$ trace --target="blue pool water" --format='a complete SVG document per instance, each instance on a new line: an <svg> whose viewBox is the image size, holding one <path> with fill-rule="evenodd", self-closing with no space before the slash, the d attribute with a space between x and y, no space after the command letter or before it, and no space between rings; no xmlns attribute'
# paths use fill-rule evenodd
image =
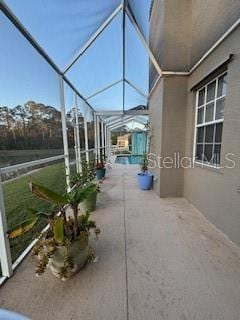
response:
<svg viewBox="0 0 240 320"><path fill-rule="evenodd" d="M115 161L115 163L126 165L133 164L140 164L141 160L142 160L143 156L139 155L120 155L119 157L118 155Z"/></svg>

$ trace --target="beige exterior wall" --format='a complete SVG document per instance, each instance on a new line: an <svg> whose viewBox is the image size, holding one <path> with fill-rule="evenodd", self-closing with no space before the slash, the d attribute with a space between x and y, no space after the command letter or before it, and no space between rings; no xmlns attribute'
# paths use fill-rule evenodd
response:
<svg viewBox="0 0 240 320"><path fill-rule="evenodd" d="M117 142L116 146L119 147L127 148L129 145L129 140L130 134L126 134L122 136L118 136L117 138Z"/></svg>
<svg viewBox="0 0 240 320"><path fill-rule="evenodd" d="M228 79L226 99L226 103L224 111L224 119L222 141L221 166L231 165L225 158L229 152L235 155L230 157L236 162L236 167L232 169L217 169L197 167L193 169L185 169L184 176L184 196L188 199L214 223L230 237L234 241L240 244L240 195L239 191L240 181L240 27L219 46L189 78L188 85L187 125L186 132L186 155L191 155L193 148L194 125L195 111L195 101L194 94L190 92L190 88L196 83L200 81L212 70L214 70L230 53L234 53L234 60L228 64Z"/></svg>
<svg viewBox="0 0 240 320"><path fill-rule="evenodd" d="M163 70L180 71L186 71L197 62L200 58L223 34L240 16L240 0L154 0L150 22L151 26L150 39L150 45L153 52Z"/></svg>
<svg viewBox="0 0 240 320"><path fill-rule="evenodd" d="M178 70L183 71L189 67L190 47L189 39L190 37L191 23L190 15L191 3L189 0L166 0L168 1L160 0L155 0L153 6L151 18L150 46L159 63L164 70Z"/></svg>
<svg viewBox="0 0 240 320"><path fill-rule="evenodd" d="M227 29L231 27L234 23L240 16L240 0L192 0L191 3L192 20L191 33L191 52L190 57L191 65L195 64L208 49L214 43L222 36Z"/></svg>
<svg viewBox="0 0 240 320"><path fill-rule="evenodd" d="M184 196L192 203L210 220L234 241L240 245L240 27L237 27L189 77L177 77L163 78L154 91L150 98L149 106L151 123L153 128L153 132L157 133L153 140L151 151L165 156L179 151L181 155L193 156L195 117L195 93L191 91L192 87L206 77L210 72L214 70L233 53L234 57L228 66L228 85L227 89L222 141L221 166L228 163L223 159L227 153L235 154L236 167L232 169L217 169L197 166L191 169L155 169L154 173L158 178L155 189L160 196ZM240 1L207 0L177 1L173 0L161 1L156 0L152 11L151 24L153 25L150 43L152 48L164 70L187 71L240 16ZM185 12L181 17L180 10L178 16L170 19L166 24L167 16L163 14L171 9L175 11L174 2L178 10L181 2L184 9L191 7L190 16L181 27L186 31L174 34L182 20L186 19ZM186 37L188 25L191 25L191 34L186 45ZM178 36L178 41L174 47L174 36ZM182 41L184 48L178 43ZM178 57L184 54L184 58Z"/></svg>
<svg viewBox="0 0 240 320"><path fill-rule="evenodd" d="M187 78L181 77L171 77L162 79L155 91L152 99L150 99L150 118L152 134L152 142L151 144L152 160L156 162L151 164L156 167L153 171L156 178L155 182L158 194L162 197L181 196L183 195L183 169L181 168L167 169L172 166L171 159L176 158L175 155L178 154L184 157L185 145L185 128L186 112L187 90ZM161 159L156 158L161 154Z"/></svg>
<svg viewBox="0 0 240 320"><path fill-rule="evenodd" d="M149 102L149 107L150 113L149 118L150 122L151 138L150 152L154 154L160 155L162 151L161 152L162 146L162 126L163 114L162 110L163 98L163 79L159 81L159 82L156 89L153 94ZM157 194L160 195L160 171L157 167L153 165L152 171L154 175L155 179L154 184L154 189ZM154 158L153 156L153 160L155 160Z"/></svg>
<svg viewBox="0 0 240 320"><path fill-rule="evenodd" d="M174 163L179 155L180 158L184 156L185 144L184 137L185 139L186 115L187 83L187 77L170 77L164 79L165 86L164 87L163 114L163 120L162 129L163 133L162 150L163 162L164 160L163 167L164 167L161 171L161 176L160 181L162 181L160 192L160 197L170 197L174 194L176 196L183 196L183 184L184 172L183 168L174 165L175 168L169 169L169 166L172 167L172 163L168 164L168 160L172 157Z"/></svg>

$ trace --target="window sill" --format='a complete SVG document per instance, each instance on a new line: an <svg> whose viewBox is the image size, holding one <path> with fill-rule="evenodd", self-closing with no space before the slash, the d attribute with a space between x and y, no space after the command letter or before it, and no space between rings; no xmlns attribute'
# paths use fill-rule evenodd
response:
<svg viewBox="0 0 240 320"><path fill-rule="evenodd" d="M207 169L207 170L221 174L225 173L224 172L224 168L223 167L219 167L205 163L197 161L194 161L194 167L199 167L203 169Z"/></svg>

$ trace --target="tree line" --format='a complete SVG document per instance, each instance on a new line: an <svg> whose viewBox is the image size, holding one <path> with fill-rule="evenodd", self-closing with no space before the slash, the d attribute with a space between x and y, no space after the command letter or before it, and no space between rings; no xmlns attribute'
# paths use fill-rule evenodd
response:
<svg viewBox="0 0 240 320"><path fill-rule="evenodd" d="M9 150L14 149L18 150L25 149L61 149L63 145L62 138L62 133L61 112L54 107L33 101L29 101L22 105L18 105L13 108L10 108L6 106L0 106L0 150ZM68 140L70 148L74 146L74 128L75 118L70 110L66 115ZM81 135L84 131L84 123L83 116L79 113L79 124Z"/></svg>

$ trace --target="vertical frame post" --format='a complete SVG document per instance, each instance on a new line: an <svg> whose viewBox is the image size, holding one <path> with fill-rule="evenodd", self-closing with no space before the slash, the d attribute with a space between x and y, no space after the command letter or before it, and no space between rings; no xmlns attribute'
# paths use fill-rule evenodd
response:
<svg viewBox="0 0 240 320"><path fill-rule="evenodd" d="M125 14L126 6L126 0L122 0L122 7L123 5L122 14L122 69L123 87L123 93L122 91L123 97L123 112L125 109L125 59L126 61L125 57L126 53L125 47L126 43L125 38L126 33L125 35L126 21L125 23L126 18Z"/></svg>
<svg viewBox="0 0 240 320"><path fill-rule="evenodd" d="M108 147L107 132L107 127L105 123L104 125L104 134L105 148L105 154L107 157L108 153Z"/></svg>
<svg viewBox="0 0 240 320"><path fill-rule="evenodd" d="M100 157L100 146L101 148L100 139L100 127L99 118L97 115L97 143L98 147L97 152L97 158L99 161Z"/></svg>
<svg viewBox="0 0 240 320"><path fill-rule="evenodd" d="M63 138L63 142L65 161L65 167L66 179L67 191L70 191L70 167L69 158L68 143L67 134L66 117L65 106L64 87L64 81L62 76L59 76L60 88L60 96L61 110L62 130Z"/></svg>
<svg viewBox="0 0 240 320"><path fill-rule="evenodd" d="M111 155L112 150L111 147L111 131L108 127L108 151L110 157Z"/></svg>
<svg viewBox="0 0 240 320"><path fill-rule="evenodd" d="M9 240L7 237L7 222L5 209L4 198L1 176L1 169L0 172L0 259L2 271L2 275L6 277L10 277L13 273L12 264L11 252L10 247Z"/></svg>
<svg viewBox="0 0 240 320"><path fill-rule="evenodd" d="M89 162L89 153L88 149L89 151L88 140L88 135L87 120L87 110L88 106L84 103L84 129L85 143L86 157L86 161Z"/></svg>
<svg viewBox="0 0 240 320"><path fill-rule="evenodd" d="M102 120L101 122L101 134L102 148L102 153L104 156L105 158L105 148L104 133L104 124Z"/></svg>
<svg viewBox="0 0 240 320"><path fill-rule="evenodd" d="M76 109L74 106L72 109L73 124L74 130L74 147L76 163L76 170L78 174L79 171L78 165L79 161L78 149L77 134L76 117Z"/></svg>
<svg viewBox="0 0 240 320"><path fill-rule="evenodd" d="M80 139L79 124L79 120L78 113L79 109L78 108L77 95L75 92L75 114L76 132L76 151L77 159L76 157L77 164L76 169L77 167L77 172L80 173L82 172L81 153L81 144Z"/></svg>
<svg viewBox="0 0 240 320"><path fill-rule="evenodd" d="M109 155L113 154L112 153L111 137L111 130L112 129L108 128L108 141Z"/></svg>
<svg viewBox="0 0 240 320"><path fill-rule="evenodd" d="M76 169L78 173L78 161L79 157L78 159L77 144L77 134L76 129L77 131L76 124L76 113L75 108L72 108L72 111L75 123L74 121L74 149L75 153L76 165Z"/></svg>
<svg viewBox="0 0 240 320"><path fill-rule="evenodd" d="M112 132L110 128L109 130L109 145L111 149L112 147Z"/></svg>
<svg viewBox="0 0 240 320"><path fill-rule="evenodd" d="M95 156L95 161L97 158L98 147L97 136L97 119L96 112L94 112L94 140Z"/></svg>

